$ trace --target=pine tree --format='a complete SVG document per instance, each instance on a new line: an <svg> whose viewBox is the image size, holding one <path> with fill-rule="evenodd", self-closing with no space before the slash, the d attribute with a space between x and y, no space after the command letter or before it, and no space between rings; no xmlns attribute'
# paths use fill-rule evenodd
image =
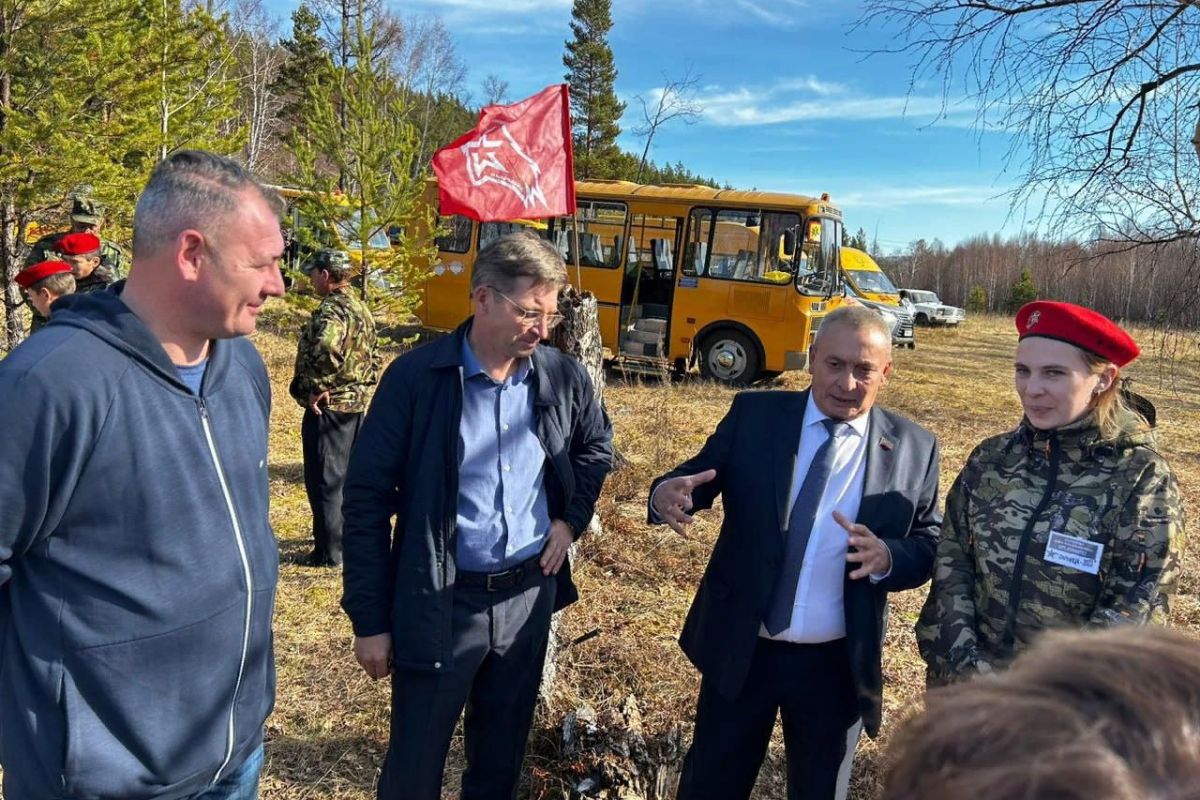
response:
<svg viewBox="0 0 1200 800"><path fill-rule="evenodd" d="M307 3L302 3L292 14L292 38L280 41L280 45L288 54L271 89L285 101L279 116L286 127L291 127L303 124L307 117L307 106L309 99L309 88L313 83L326 84L332 82L333 72L332 57L319 36L321 20Z"/></svg>
<svg viewBox="0 0 1200 800"><path fill-rule="evenodd" d="M15 3L0 0L0 171L0 267L4 290L5 321L4 342L10 347L22 338L24 317L19 289L12 282L26 251L25 235L33 221L53 229L62 222L65 196L78 184L90 184L93 194L107 205L105 236L123 241L136 196L156 161L183 147L199 147L229 154L241 149L241 137L236 112L237 82L225 22L192 5L185 10L180 0L59 0L54 3Z"/></svg>
<svg viewBox="0 0 1200 800"><path fill-rule="evenodd" d="M626 105L618 101L614 88L617 71L607 36L612 27L611 0L574 0L571 27L574 39L565 43L564 65L568 71L565 76L570 88L574 135L575 174L580 178L615 178L616 162L620 153L616 141L621 131L618 123Z"/></svg>
<svg viewBox="0 0 1200 800"><path fill-rule="evenodd" d="M150 166L180 149L204 149L227 155L237 154L242 148L244 136L237 109L238 85L233 51L226 32L225 19L212 17L201 5L184 4L181 0L118 0L129 20L134 37L129 55L139 66L141 79L148 88L149 100L142 106L143 118L138 140L151 157Z"/></svg>
<svg viewBox="0 0 1200 800"><path fill-rule="evenodd" d="M76 184L87 183L108 205L109 233L129 216L136 185L143 176L138 148L129 140L138 128L136 107L142 98L137 66L123 52L134 36L121 4L99 0L63 0L57 3L3 4L0 8L0 155L0 276L4 292L4 345L11 348L24 337L25 321L21 292L13 281L26 253L26 233L33 222L53 229L60 222L66 195Z"/></svg>
<svg viewBox="0 0 1200 800"><path fill-rule="evenodd" d="M976 285L971 288L966 301L966 310L970 312L975 312L982 313L988 311L986 292L982 286Z"/></svg>
<svg viewBox="0 0 1200 800"><path fill-rule="evenodd" d="M1030 269L1026 268L1022 270L1019 277L1011 286L1007 308L1009 313L1014 313L1027 303L1037 299L1037 292Z"/></svg>
<svg viewBox="0 0 1200 800"><path fill-rule="evenodd" d="M314 76L307 88L308 124L294 129L286 144L298 165L292 182L312 192L300 201L307 216L323 229L324 244L337 243L350 249L352 257L361 262L360 288L375 308L404 316L416 305L426 266L437 256L428 233L433 224L432 212L423 201L425 173L414 177L410 169L419 145L406 94L401 91L386 59L375 50L376 32L360 0L346 67L332 67L332 81L323 82ZM399 228L391 248L372 246L395 228ZM370 291L373 286L387 287L385 292ZM342 109L334 99L342 98Z"/></svg>

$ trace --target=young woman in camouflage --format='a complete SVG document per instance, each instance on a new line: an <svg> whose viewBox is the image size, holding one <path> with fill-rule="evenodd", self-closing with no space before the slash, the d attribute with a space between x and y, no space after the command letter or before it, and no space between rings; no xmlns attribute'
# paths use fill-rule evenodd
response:
<svg viewBox="0 0 1200 800"><path fill-rule="evenodd" d="M1025 306L1017 314L1016 387L1025 415L1016 430L986 440L975 449L950 490L932 586L916 627L920 652L927 663L929 684L940 684L1003 667L1045 629L1161 622L1176 575L1184 517L1177 485L1166 460L1156 451L1150 422L1128 405L1119 385L1119 369L1137 356L1138 347L1129 335L1095 311L1065 303L1038 301Z"/></svg>

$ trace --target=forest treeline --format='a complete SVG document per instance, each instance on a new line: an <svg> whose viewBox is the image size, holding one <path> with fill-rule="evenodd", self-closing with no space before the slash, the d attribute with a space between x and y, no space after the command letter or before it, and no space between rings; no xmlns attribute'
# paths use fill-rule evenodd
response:
<svg viewBox="0 0 1200 800"><path fill-rule="evenodd" d="M898 287L934 290L944 302L976 311L1011 313L1023 303L1036 298L1061 300L1086 305L1113 318L1189 327L1200 327L1200 308L1187 287L1195 287L1199 263L1195 242L1187 240L1133 247L1127 244L1063 242L1031 236L1009 237L978 235L949 248L937 240L916 240L903 255L876 256L881 266Z"/></svg>

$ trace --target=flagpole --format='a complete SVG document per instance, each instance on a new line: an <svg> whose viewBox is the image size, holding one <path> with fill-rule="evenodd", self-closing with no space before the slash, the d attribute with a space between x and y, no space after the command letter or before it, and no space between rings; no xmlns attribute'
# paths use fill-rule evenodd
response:
<svg viewBox="0 0 1200 800"><path fill-rule="evenodd" d="M577 208L572 211L573 227L572 236L573 234L573 258L577 276L578 292L582 295L583 291L581 274L580 257L579 221Z"/></svg>

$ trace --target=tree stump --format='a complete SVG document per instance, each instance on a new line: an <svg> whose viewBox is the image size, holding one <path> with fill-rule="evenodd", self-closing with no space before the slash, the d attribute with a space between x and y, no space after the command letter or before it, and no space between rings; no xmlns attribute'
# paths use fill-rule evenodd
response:
<svg viewBox="0 0 1200 800"><path fill-rule="evenodd" d="M681 726L676 725L656 740L646 738L636 697L630 694L617 706L598 713L589 705L580 706L565 717L562 728L564 754L570 762L590 765L587 773L574 779L572 789L579 796L604 800L667 800L674 797L686 748Z"/></svg>
<svg viewBox="0 0 1200 800"><path fill-rule="evenodd" d="M563 352L575 358L585 367L591 379L597 403L603 403L604 389L603 351L598 316L598 302L591 292L580 293L569 284L560 292L558 310L564 317L563 323L553 330L551 343ZM551 620L548 644L539 695L543 705L549 702L557 675L556 662L558 651L557 636L560 616L556 613ZM588 527L588 535L599 535L602 531L598 516L594 516ZM569 562L573 562L575 549L573 544L566 555Z"/></svg>
<svg viewBox="0 0 1200 800"><path fill-rule="evenodd" d="M592 381L597 402L603 403L605 384L603 361L603 348L598 316L598 302L591 292L579 293L574 286L568 284L559 295L558 309L565 319L552 333L551 343L561 351L572 356L582 363Z"/></svg>

